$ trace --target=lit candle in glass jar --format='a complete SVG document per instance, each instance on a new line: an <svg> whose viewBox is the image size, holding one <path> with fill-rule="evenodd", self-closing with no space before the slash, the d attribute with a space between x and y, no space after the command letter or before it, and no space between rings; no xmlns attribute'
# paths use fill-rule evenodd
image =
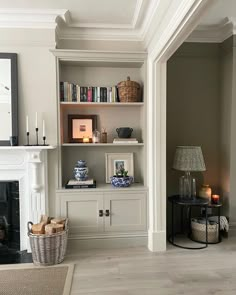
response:
<svg viewBox="0 0 236 295"><path fill-rule="evenodd" d="M219 204L220 198L220 196L218 195L213 195L212 194L211 199L212 204Z"/></svg>
<svg viewBox="0 0 236 295"><path fill-rule="evenodd" d="M84 138L83 136L83 143L89 143L90 142L90 138L85 136Z"/></svg>

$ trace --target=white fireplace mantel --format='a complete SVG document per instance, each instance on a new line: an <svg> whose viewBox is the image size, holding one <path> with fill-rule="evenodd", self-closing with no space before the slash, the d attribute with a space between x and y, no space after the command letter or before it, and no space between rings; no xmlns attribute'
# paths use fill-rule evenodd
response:
<svg viewBox="0 0 236 295"><path fill-rule="evenodd" d="M48 214L48 189L47 158L47 151L56 148L53 146L0 146L0 181L19 181L20 209L20 246L21 250L30 250L27 233L27 222L31 221L38 224L41 214Z"/></svg>

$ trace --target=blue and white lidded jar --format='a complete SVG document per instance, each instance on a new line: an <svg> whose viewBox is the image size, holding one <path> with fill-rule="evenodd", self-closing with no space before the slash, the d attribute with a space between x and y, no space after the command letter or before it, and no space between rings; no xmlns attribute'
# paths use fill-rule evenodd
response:
<svg viewBox="0 0 236 295"><path fill-rule="evenodd" d="M83 160L79 160L74 168L74 175L75 179L80 180L86 180L88 177L88 168L86 163L87 162Z"/></svg>

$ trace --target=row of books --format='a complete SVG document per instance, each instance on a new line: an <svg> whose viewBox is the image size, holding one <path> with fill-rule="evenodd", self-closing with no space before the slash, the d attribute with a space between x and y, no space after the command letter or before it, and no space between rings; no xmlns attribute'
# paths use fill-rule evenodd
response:
<svg viewBox="0 0 236 295"><path fill-rule="evenodd" d="M118 89L116 86L108 87L95 87L89 86L87 87L67 82L60 82L60 101L63 102L108 102L110 103L115 102L119 102Z"/></svg>

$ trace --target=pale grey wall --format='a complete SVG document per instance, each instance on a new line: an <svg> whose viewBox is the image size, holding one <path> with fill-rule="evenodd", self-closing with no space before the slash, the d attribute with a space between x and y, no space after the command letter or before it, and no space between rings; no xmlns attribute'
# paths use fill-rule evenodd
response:
<svg viewBox="0 0 236 295"><path fill-rule="evenodd" d="M180 172L172 170L172 162L176 145L197 145L202 147L204 157L207 171L202 173L198 172L194 173L198 186L204 183L210 184L214 193L219 193L220 175L220 75L219 71L220 61L219 57L220 49L218 44L188 43L184 43L170 59L167 66L167 195L178 193L178 179L181 174Z"/></svg>
<svg viewBox="0 0 236 295"><path fill-rule="evenodd" d="M55 34L54 30L14 29L0 29L0 51L17 53L18 63L18 83L19 95L18 99L19 105L18 115L19 119L19 144L22 145L26 143L26 115L29 115L29 127L31 144L35 143L35 113L38 112L39 132L40 139L42 136L42 118L46 123L46 128L47 142L52 145L57 145L57 115L56 92L56 77L55 58L49 50L55 46ZM55 192L57 176L57 150L49 151L49 194L50 214L54 215L55 209Z"/></svg>

